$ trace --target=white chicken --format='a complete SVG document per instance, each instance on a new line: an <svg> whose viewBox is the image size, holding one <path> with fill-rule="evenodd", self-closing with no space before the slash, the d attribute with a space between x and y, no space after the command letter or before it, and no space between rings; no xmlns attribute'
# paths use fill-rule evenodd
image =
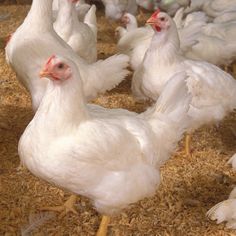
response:
<svg viewBox="0 0 236 236"><path fill-rule="evenodd" d="M124 13L124 14L121 19L122 23L125 25L126 29L128 32L138 28L138 25L136 17L130 13Z"/></svg>
<svg viewBox="0 0 236 236"><path fill-rule="evenodd" d="M226 227L229 228L236 229L236 188L234 188L231 193L229 199L223 201L217 204L213 207L207 212L207 216L212 220L217 220L217 224L219 224L225 221L227 222Z"/></svg>
<svg viewBox="0 0 236 236"><path fill-rule="evenodd" d="M226 12L236 11L236 1L234 0L215 0L209 1L205 1L203 6L203 10L207 15L212 17L214 18L222 15ZM193 0L195 1L197 0Z"/></svg>
<svg viewBox="0 0 236 236"><path fill-rule="evenodd" d="M82 21L84 20L84 18L91 7L91 5L86 3L86 1L84 0L79 0L78 2L77 0L75 7L76 5L76 9L78 17L79 20Z"/></svg>
<svg viewBox="0 0 236 236"><path fill-rule="evenodd" d="M135 16L129 13L124 13L123 17L122 15L121 21L125 27L125 28L121 26L118 26L115 30L115 34L117 39L120 40L126 33L136 29L138 28L138 25L137 20Z"/></svg>
<svg viewBox="0 0 236 236"><path fill-rule="evenodd" d="M187 13L198 10L202 10L209 16L213 18L220 16L221 16L227 12L235 12L236 10L236 1L234 0L191 0L191 2L190 7L185 10L186 14Z"/></svg>
<svg viewBox="0 0 236 236"><path fill-rule="evenodd" d="M213 0L191 0L189 6L185 9L185 13L187 14L194 11L201 11L201 10L203 11L204 2L205 3Z"/></svg>
<svg viewBox="0 0 236 236"><path fill-rule="evenodd" d="M194 23L197 22L202 22L203 27L205 26L208 21L209 23L209 17L202 11L198 11L188 14L185 18L184 15L185 15L184 10L186 10L182 7L183 8L179 8L179 10L178 10L173 18L174 21L176 25L177 29L189 26Z"/></svg>
<svg viewBox="0 0 236 236"><path fill-rule="evenodd" d="M124 28L120 29L119 34L120 39L119 40L117 44L117 48L118 52L128 55L130 59L130 63L132 70L136 70L141 62L149 45L153 34L152 30L147 27L140 27L135 30L129 31L128 33L127 29L124 33Z"/></svg>
<svg viewBox="0 0 236 236"><path fill-rule="evenodd" d="M226 66L236 59L236 22L227 22L225 23L210 23L206 25L202 28L202 32L199 36L197 40L198 41L191 49L186 52L186 56L192 59L203 60L219 66Z"/></svg>
<svg viewBox="0 0 236 236"><path fill-rule="evenodd" d="M137 7L136 0L102 0L103 3L105 7L105 13L106 17L113 20L117 20L121 19L121 18L125 12L128 12L134 15L137 13Z"/></svg>
<svg viewBox="0 0 236 236"><path fill-rule="evenodd" d="M230 11L224 12L220 15L216 17L213 19L213 23L223 23L236 21L236 8L234 11Z"/></svg>
<svg viewBox="0 0 236 236"><path fill-rule="evenodd" d="M6 58L16 73L18 78L29 91L32 98L32 104L35 111L38 107L46 89L47 80L38 80L38 73L42 65L49 56L53 54L59 53L72 59L76 63L80 70L81 77L83 81L83 89L86 99L91 99L97 96L98 93L102 93L112 88L123 80L128 73L127 67L129 59L126 55L115 55L103 61L101 60L93 64L89 64L75 53L67 43L62 40L56 33L53 28L52 15L52 0L34 0L27 16L22 25L16 30L6 48Z"/></svg>
<svg viewBox="0 0 236 236"><path fill-rule="evenodd" d="M236 20L235 22L217 23L210 23L205 26L202 28L202 32L206 35L216 37L227 41L232 43L236 41Z"/></svg>
<svg viewBox="0 0 236 236"><path fill-rule="evenodd" d="M27 127L20 139L18 149L22 163L35 175L49 182L66 189L76 194L84 195L92 200L95 207L99 212L105 215L104 220L108 220L108 216L117 213L130 204L143 198L154 194L160 182L159 166L162 161L168 159L187 126L189 103L190 98L186 90L185 78L174 78L173 83L167 84L163 94L154 107L142 114L138 114L121 109L106 109L96 105L87 105L83 95L82 82L77 66L70 60L54 55L48 61L41 72L41 77L49 77L47 89L40 105L33 119ZM100 231L105 232L103 223Z"/></svg>
<svg viewBox="0 0 236 236"><path fill-rule="evenodd" d="M236 38L236 22L231 22L218 24L212 23L206 23L210 20L205 13L200 11L191 13L187 15L186 19L184 19L184 8L180 8L176 13L174 20L176 24L177 28L190 25L194 22L198 21L203 23L200 33L196 39L196 43L193 46L188 48L185 52L185 56L191 59L199 60L203 60L216 65L223 66L228 66L236 57L236 46L235 42Z"/></svg>
<svg viewBox="0 0 236 236"><path fill-rule="evenodd" d="M86 4L84 0L80 0L76 2L76 10L77 16L80 21L83 21L86 14L89 10L91 6L92 5ZM59 8L59 0L53 0L53 18L56 19L57 17L58 12Z"/></svg>
<svg viewBox="0 0 236 236"><path fill-rule="evenodd" d="M157 1L157 2L156 6L162 10L166 11L169 15L173 16L177 11L179 8L184 7L184 8L190 5L191 1L192 0L161 0Z"/></svg>
<svg viewBox="0 0 236 236"><path fill-rule="evenodd" d="M120 26L116 27L115 31L115 35L118 40L123 37L126 33L138 28L138 24L135 16L129 13L124 13L124 14L121 19L121 23L125 26L124 27Z"/></svg>
<svg viewBox="0 0 236 236"><path fill-rule="evenodd" d="M184 72L188 75L187 80L188 91L192 94L193 98L189 112L192 121L190 126L190 130L197 128L201 125L214 122L218 122L229 112L236 108L236 103L235 99L236 91L236 81L228 74L217 67L206 62L189 60L180 54L180 44L176 26L173 20L166 13L157 11L151 17L146 23L151 24L155 33L152 39L150 46L145 55L143 62L135 72L132 81L132 90L137 99L149 99L156 100L162 91L167 81L176 73ZM191 154L189 148L187 148L187 155Z"/></svg>
<svg viewBox="0 0 236 236"><path fill-rule="evenodd" d="M85 16L84 23L79 21L77 15L76 11L75 6L76 1L64 0L59 0L59 9L56 21L54 23L54 28L56 32L64 41L68 43L75 52L89 63L96 62L97 58L97 35L96 14L96 8L94 4Z"/></svg>
<svg viewBox="0 0 236 236"><path fill-rule="evenodd" d="M221 202L217 204L213 207L207 212L207 216L212 220L217 220L217 224L219 224L225 221L227 222L226 227L229 228L236 229L236 186L231 192L228 199ZM228 163L232 164L234 170L236 170L236 154L234 154Z"/></svg>
<svg viewBox="0 0 236 236"><path fill-rule="evenodd" d="M230 163L235 171L236 169L236 152L230 159L228 162L229 165Z"/></svg>
<svg viewBox="0 0 236 236"><path fill-rule="evenodd" d="M77 16L80 21L83 21L85 16L89 10L91 6L92 5L88 4L83 0L80 0L76 2L75 5ZM53 0L52 9L53 15L53 19L55 19L56 20L59 8L59 0Z"/></svg>
<svg viewBox="0 0 236 236"><path fill-rule="evenodd" d="M117 48L120 53L127 54L130 58L130 62L132 70L136 70L141 63L148 48L149 48L154 33L150 25L145 27L140 27L126 33L122 30L120 32L121 37L117 44ZM181 45L181 49L182 53L186 53L196 42L196 40L201 31L201 29L205 24L204 20L198 21L193 20L195 19L188 19L192 16L188 16L186 19L189 23L185 25L184 24L179 26L178 31L180 39ZM134 29L134 18L130 19L129 23ZM127 17L131 17L128 14Z"/></svg>

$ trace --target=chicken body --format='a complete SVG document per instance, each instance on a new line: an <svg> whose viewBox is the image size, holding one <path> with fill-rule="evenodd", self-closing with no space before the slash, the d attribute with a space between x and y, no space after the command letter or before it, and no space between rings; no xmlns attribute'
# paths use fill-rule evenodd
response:
<svg viewBox="0 0 236 236"><path fill-rule="evenodd" d="M56 56L50 59L46 66L63 64L63 68L68 68L63 79L55 73L51 73L50 76L55 76L56 80L50 79L45 95L33 119L26 129L19 142L19 152L22 162L32 173L41 178L73 192L90 198L99 212L108 215L118 212L125 207L143 198L154 194L160 182L159 166L161 162L167 160L184 132L188 118L186 114L189 107L189 102L184 79L177 79L166 87L166 92L153 108L140 115L123 109L107 109L94 105L86 105L81 87L82 83L76 65L70 60ZM58 70L60 74L62 66Z"/></svg>

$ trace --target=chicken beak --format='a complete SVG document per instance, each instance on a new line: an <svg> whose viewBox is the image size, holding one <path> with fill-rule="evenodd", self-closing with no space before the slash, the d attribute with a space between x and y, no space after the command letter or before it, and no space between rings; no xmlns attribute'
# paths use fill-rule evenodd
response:
<svg viewBox="0 0 236 236"><path fill-rule="evenodd" d="M50 76L50 72L46 69L42 69L44 70L40 71L40 75L39 73L40 78L50 77L48 76Z"/></svg>
<svg viewBox="0 0 236 236"><path fill-rule="evenodd" d="M151 16L146 22L146 24L152 25L156 23L156 19L155 18Z"/></svg>

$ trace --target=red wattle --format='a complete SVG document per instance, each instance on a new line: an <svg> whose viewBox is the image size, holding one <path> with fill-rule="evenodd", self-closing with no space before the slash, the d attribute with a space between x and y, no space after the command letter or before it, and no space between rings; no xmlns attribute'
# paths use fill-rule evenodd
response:
<svg viewBox="0 0 236 236"><path fill-rule="evenodd" d="M155 28L157 32L161 32L161 28L157 25L155 25Z"/></svg>

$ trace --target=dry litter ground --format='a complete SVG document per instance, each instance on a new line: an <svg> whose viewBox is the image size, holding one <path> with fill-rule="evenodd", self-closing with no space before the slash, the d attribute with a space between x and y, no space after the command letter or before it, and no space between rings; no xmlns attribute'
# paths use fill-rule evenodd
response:
<svg viewBox="0 0 236 236"><path fill-rule="evenodd" d="M236 231L226 229L223 224L217 225L206 218L206 211L220 201L226 199L236 182L236 176L231 167L227 165L227 161L236 150L236 139L232 131L236 120L236 114L232 114L220 123L218 127L205 127L195 132L193 138L193 153L191 158L184 157L183 144L180 143L178 150L162 169L162 176L163 180L159 189L154 197L143 200L112 219L108 235L136 235L161 235L182 236L189 235L236 235ZM82 197L78 197L77 206L78 216L69 214L60 220L57 215L46 213L40 214L39 207L47 205L53 206L63 204L69 194L35 177L27 171L18 171L19 161L17 150L18 141L26 126L33 117L29 95L17 80L15 74L5 62L3 39L18 27L27 13L29 6L0 6L0 12L10 12L11 16L9 20L0 23L0 35L1 39L0 62L0 164L0 235L20 235L27 225L32 224L23 235L48 235L94 235L100 223L100 216L93 208L90 202ZM143 110L144 106L134 102L130 90L130 78L127 78L119 87L98 98L95 103L111 108L120 107L139 112ZM115 53L114 25L108 24L102 13L98 12L99 34L98 39L99 57L103 58Z"/></svg>

